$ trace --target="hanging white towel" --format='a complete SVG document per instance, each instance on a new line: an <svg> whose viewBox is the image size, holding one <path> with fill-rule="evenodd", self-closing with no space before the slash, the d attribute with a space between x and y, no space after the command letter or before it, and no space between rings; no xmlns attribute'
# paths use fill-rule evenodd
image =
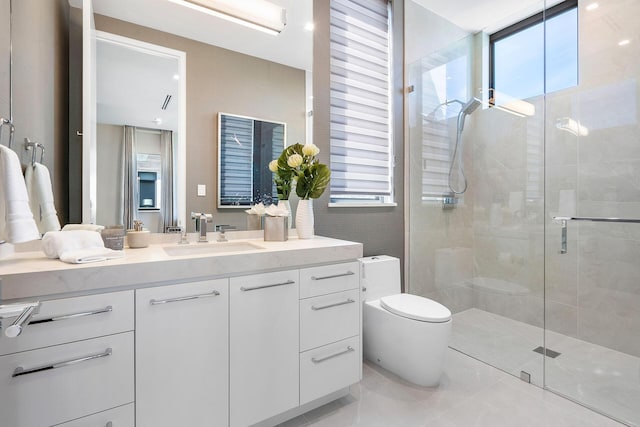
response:
<svg viewBox="0 0 640 427"><path fill-rule="evenodd" d="M10 243L20 243L40 239L40 234L30 209L28 196L20 162L16 153L7 147L0 145L0 241L4 240Z"/></svg>
<svg viewBox="0 0 640 427"><path fill-rule="evenodd" d="M56 231L60 230L60 225L55 207L50 175L49 171L46 166L40 163L36 163L27 167L25 174L25 180L30 202L30 206L40 233L44 234L49 231Z"/></svg>
<svg viewBox="0 0 640 427"><path fill-rule="evenodd" d="M46 256L50 258L58 258L62 261L69 263L86 263L90 262L103 261L108 259L121 258L125 255L124 251L115 251L105 247L100 233L94 231L82 230L74 230L70 231L54 231L46 233L42 240L42 247Z"/></svg>

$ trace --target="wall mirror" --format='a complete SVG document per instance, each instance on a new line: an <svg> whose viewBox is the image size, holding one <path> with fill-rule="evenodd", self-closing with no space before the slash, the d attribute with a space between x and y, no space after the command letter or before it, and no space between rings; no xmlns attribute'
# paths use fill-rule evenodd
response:
<svg viewBox="0 0 640 427"><path fill-rule="evenodd" d="M19 75L26 83L13 85L15 116L23 105L28 106L30 115L17 130L16 141L20 141L21 133L47 145L44 161L52 172L56 204L64 222L93 221L108 224L119 223L121 201L101 202L101 195L123 193L120 174L103 173L108 160L98 149L98 116L106 107L93 101L93 114L83 97L82 82L95 83L111 60L100 60L96 53L97 35L101 32L186 53L186 73L180 73L178 83L186 87L184 122L178 121L178 130L172 129L162 114L162 107L167 94L158 92L151 108L145 115L146 123L133 123L133 119L103 124L117 126L131 125L143 132L174 131L174 140L183 137L185 144L176 143L175 168L184 170L184 180L177 179L175 186L177 222L191 232L195 225L188 219L190 211L214 213L214 224L229 224L241 229L246 227L246 214L238 209L218 208L218 113L224 112L234 115L263 118L270 122L286 123L286 142L311 142L312 128L311 122L312 16L312 0L269 0L286 9L287 25L277 36L267 34L193 10L169 1L147 0L50 0L45 5L39 0L14 0L14 29L13 46L16 65L15 81ZM94 45L96 60L93 72L83 73L82 45ZM109 96L120 90L126 105L133 104L134 91L126 90L126 82L118 80ZM52 116L59 121L53 130L28 129L37 125L49 126ZM34 82L43 82L41 94L33 95ZM0 42L8 48L7 30L0 32ZM33 99L43 99L51 91L52 102L33 103ZM90 36L83 39L82 28L89 28ZM170 100L170 106L178 107L178 96ZM86 19L82 12L90 8L91 19ZM207 187L203 196L197 190L201 185ZM93 134L88 130L92 120L96 130ZM149 210L157 209L158 200L154 200ZM150 122L157 118L164 119L161 125ZM49 81L58 76L65 84ZM112 218L97 218L108 211ZM152 220L144 220L145 226L154 224ZM0 63L0 73L4 73L4 63ZM83 209L93 214L83 215Z"/></svg>
<svg viewBox="0 0 640 427"><path fill-rule="evenodd" d="M304 28L312 21L312 1L272 0L287 11L287 25L281 33L274 36L237 25L174 3L148 0L91 0L97 33L106 32L183 52L186 56L186 70L178 77L186 86L184 132L174 131L174 139L184 136L184 144L177 142L177 149L185 152L175 154L175 168L184 170L184 181L176 180L176 200L184 199L184 205L176 204L176 225L185 226L191 232L194 226L189 219L191 211L213 213L215 224L231 224L242 230L246 225L245 212L223 208L246 205L272 196L272 176L266 166L273 157L274 150L280 152L286 141L305 142L311 133L308 112L310 108L312 33ZM222 181L229 168L223 149L224 139L217 119L222 111L230 116L260 117L262 124L253 123L254 135L283 132L280 139L265 145L265 137L260 137L260 147L252 141L251 157L242 158L250 167L234 171L248 173L240 179L250 183L250 187L238 191L228 188ZM157 200L140 195L140 179L152 177L146 173L138 177L137 192L131 195L135 216L156 231L166 230L168 223L163 212L157 212ZM166 127L148 123L161 115L159 109L168 93L161 93L155 105L148 109L143 124L135 126L149 132L166 130ZM105 66L98 63L96 72L99 80ZM145 181L147 189L153 186L151 181ZM149 207L139 205L149 199ZM127 91L131 102L134 91ZM98 114L104 107L98 103Z"/></svg>
<svg viewBox="0 0 640 427"><path fill-rule="evenodd" d="M96 167L96 223L101 224L123 224L127 228L132 228L134 219L141 220L150 231L163 232L185 222L185 198L181 196L185 183L184 150L186 146L184 126L184 114L186 107L185 83L180 81L180 75L184 75L186 56L184 52L136 40L98 31L96 35L96 93L97 115L96 152L98 161Z"/></svg>
<svg viewBox="0 0 640 427"><path fill-rule="evenodd" d="M218 139L219 143L218 156L218 208L238 208L261 202L268 205L277 201L277 193L271 172L268 168L269 161L278 157L286 145L286 124L242 116L220 113L218 117Z"/></svg>

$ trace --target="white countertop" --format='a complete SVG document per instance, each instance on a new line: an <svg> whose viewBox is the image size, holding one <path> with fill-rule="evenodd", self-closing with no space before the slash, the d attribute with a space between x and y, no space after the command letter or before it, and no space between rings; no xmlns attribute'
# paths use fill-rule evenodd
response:
<svg viewBox="0 0 640 427"><path fill-rule="evenodd" d="M193 255L169 256L163 248L178 245L174 243L154 244L142 249L125 249L125 258L85 264L69 264L56 260L46 258L42 251L17 252L0 261L0 301L33 298L50 298L62 295L67 296L173 283L186 282L201 279L225 276L231 276L353 260L362 256L363 252L362 244L347 241L317 236L312 239L291 238L284 242L266 242L261 239L232 239L227 243L248 242L258 247L251 250ZM204 245L226 245L215 241L210 243L191 243L187 246Z"/></svg>

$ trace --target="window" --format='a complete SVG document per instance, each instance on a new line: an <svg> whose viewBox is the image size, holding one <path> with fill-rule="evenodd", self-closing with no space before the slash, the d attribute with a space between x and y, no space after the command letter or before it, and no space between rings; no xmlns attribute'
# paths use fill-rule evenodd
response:
<svg viewBox="0 0 640 427"><path fill-rule="evenodd" d="M491 60L491 78L490 87L496 90L493 95L497 103L507 102L509 98L524 99L576 86L578 81L578 67L577 0L568 0L508 27L490 36Z"/></svg>
<svg viewBox="0 0 640 427"><path fill-rule="evenodd" d="M160 194L161 186L160 174L161 168L161 154L138 153L136 156L136 166L138 178L138 193L139 198L138 207L139 210L159 210L161 206Z"/></svg>
<svg viewBox="0 0 640 427"><path fill-rule="evenodd" d="M390 8L387 0L331 0L330 15L330 155L332 175L330 187L331 203L371 203L376 204L392 202L392 154L390 76Z"/></svg>

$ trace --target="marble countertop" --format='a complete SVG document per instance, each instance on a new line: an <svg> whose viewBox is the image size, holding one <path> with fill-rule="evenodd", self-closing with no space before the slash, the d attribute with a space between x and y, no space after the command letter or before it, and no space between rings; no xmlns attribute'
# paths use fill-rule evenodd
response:
<svg viewBox="0 0 640 427"><path fill-rule="evenodd" d="M347 241L317 236L312 239L291 238L284 242L267 242L257 238L231 239L227 243L191 243L180 247L189 248L198 245L222 245L248 241L257 248L248 250L173 256L167 254L165 247L179 247L175 242L154 244L142 249L125 249L125 258L85 264L69 264L56 260L46 258L42 251L16 252L0 261L0 301L68 296L192 281L200 279L232 276L352 260L361 257L363 253L362 244Z"/></svg>

